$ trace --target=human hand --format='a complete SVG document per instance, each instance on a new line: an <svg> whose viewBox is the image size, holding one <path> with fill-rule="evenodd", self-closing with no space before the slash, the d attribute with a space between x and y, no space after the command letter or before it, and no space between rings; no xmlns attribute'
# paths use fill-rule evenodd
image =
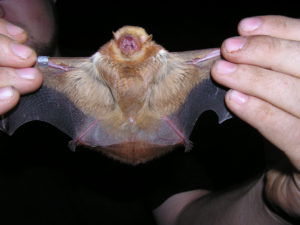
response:
<svg viewBox="0 0 300 225"><path fill-rule="evenodd" d="M254 127L264 136L285 154L294 168L293 172L289 174L284 174L280 171L270 170L267 174L265 190L269 200L290 214L300 216L300 95L300 20L281 16L259 16L261 17L248 18L241 21L238 27L240 37L231 38L224 41L221 48L222 55L225 59L217 62L212 69L212 75L215 80L231 89L226 96L226 104L233 113Z"/></svg>
<svg viewBox="0 0 300 225"><path fill-rule="evenodd" d="M42 77L39 71L35 68L31 68L36 60L36 53L30 48L24 44L28 37L28 34L22 29L14 25L3 19L0 19L0 115L8 111L14 107L17 103L19 99L20 95L25 94L31 92L35 90L41 85L42 81Z"/></svg>

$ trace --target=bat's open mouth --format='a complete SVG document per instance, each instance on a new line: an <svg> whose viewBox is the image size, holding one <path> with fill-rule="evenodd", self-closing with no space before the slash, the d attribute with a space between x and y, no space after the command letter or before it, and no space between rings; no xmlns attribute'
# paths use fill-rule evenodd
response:
<svg viewBox="0 0 300 225"><path fill-rule="evenodd" d="M126 55L130 55L134 53L140 49L139 39L138 41L137 38L131 35L123 35L119 40L119 47L123 54Z"/></svg>

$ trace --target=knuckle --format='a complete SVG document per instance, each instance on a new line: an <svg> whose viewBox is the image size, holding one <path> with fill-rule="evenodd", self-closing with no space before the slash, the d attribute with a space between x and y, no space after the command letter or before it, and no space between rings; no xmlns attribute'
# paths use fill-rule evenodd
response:
<svg viewBox="0 0 300 225"><path fill-rule="evenodd" d="M251 90L260 86L261 86L262 80L264 76L263 70L255 66L247 65L241 64L243 65L239 65L238 71L237 71L240 77L240 81L241 80L250 88L247 88Z"/></svg>
<svg viewBox="0 0 300 225"><path fill-rule="evenodd" d="M3 75L9 76L7 75L11 76L16 74L15 73L14 74L13 69L6 67L0 67L0 75L4 76Z"/></svg>
<svg viewBox="0 0 300 225"><path fill-rule="evenodd" d="M275 15L271 15L267 16L263 16L262 18L263 18L265 23L271 24L272 27L276 26L276 29L285 30L289 28L290 24L290 18L286 17L287 16Z"/></svg>
<svg viewBox="0 0 300 225"><path fill-rule="evenodd" d="M43 78L39 71L35 69L30 68L24 69L20 72L17 70L10 68L0 67L0 87L9 86L14 87L16 91L20 92L20 94L24 94L29 93L37 89L41 86L43 79Z"/></svg>
<svg viewBox="0 0 300 225"><path fill-rule="evenodd" d="M0 34L0 66L17 67L28 67L32 66L35 62L37 56L35 51L31 48L25 45L19 44L10 38Z"/></svg>
<svg viewBox="0 0 300 225"><path fill-rule="evenodd" d="M16 76L12 69L4 67L1 67L0 70L0 84L3 85L12 85L16 79Z"/></svg>
<svg viewBox="0 0 300 225"><path fill-rule="evenodd" d="M268 122L273 121L274 116L276 116L276 113L273 108L273 107L261 100L257 100L253 105L255 120L260 121L265 121L261 123L258 123L258 129L264 129L267 123L270 123Z"/></svg>
<svg viewBox="0 0 300 225"><path fill-rule="evenodd" d="M26 31L24 29L17 25L13 24L9 22L4 19L0 18L0 34L4 35L18 42L24 42L28 39L28 35Z"/></svg>
<svg viewBox="0 0 300 225"><path fill-rule="evenodd" d="M280 68L284 68L288 65L298 65L300 56L299 51L300 53L300 46L299 42L270 37L271 36L260 36L252 38L251 43L251 51L254 50L254 55L256 59L262 62L267 63L266 68L276 71Z"/></svg>
<svg viewBox="0 0 300 225"><path fill-rule="evenodd" d="M11 52L9 48L9 44L14 42L12 41L14 40L12 40L5 36L0 34L0 56L3 57L7 58L7 56L11 55Z"/></svg>
<svg viewBox="0 0 300 225"><path fill-rule="evenodd" d="M277 51L281 47L281 43L278 39L270 37L270 36L259 35L259 36L250 37L249 39L249 43L248 47L252 50L254 50L260 52L265 56L266 53L273 53Z"/></svg>
<svg viewBox="0 0 300 225"><path fill-rule="evenodd" d="M0 44L3 45L4 43L8 43L10 40L12 43L13 40L8 38L8 37L3 34L0 33Z"/></svg>
<svg viewBox="0 0 300 225"><path fill-rule="evenodd" d="M245 52L239 55L241 59L239 61L245 62L252 63L260 66L266 69L286 73L293 73L298 74L298 67L294 66L299 64L300 60L300 42L292 40L287 40L273 37L265 35L255 36L249 37L248 41L245 48Z"/></svg>

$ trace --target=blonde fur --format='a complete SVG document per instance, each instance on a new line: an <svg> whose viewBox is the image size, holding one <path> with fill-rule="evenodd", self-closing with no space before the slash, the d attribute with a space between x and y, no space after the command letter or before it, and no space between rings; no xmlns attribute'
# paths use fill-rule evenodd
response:
<svg viewBox="0 0 300 225"><path fill-rule="evenodd" d="M64 93L81 110L85 113L101 121L106 130L115 136L129 139L141 130L145 133L150 135L154 135L157 127L160 123L161 119L174 113L178 110L185 101L192 88L204 79L208 78L209 72L209 66L201 70L193 65L187 64L187 58L175 53L170 53L162 47L151 40L151 36L146 33L144 29L138 27L126 26L117 31L114 35L115 39L110 41L102 47L89 60L85 60L75 65L73 69L61 76L45 76L45 85ZM128 33L139 38L142 44L141 49L137 52L130 56L124 56L116 44L117 40L123 35ZM134 162L138 156L136 147L123 147L122 154L127 154ZM142 152L147 159L152 158L162 153L146 153L146 144L139 144L145 148ZM131 161L117 154L115 149L111 154L115 158L122 158L126 161ZM144 159L141 161L148 161Z"/></svg>
<svg viewBox="0 0 300 225"><path fill-rule="evenodd" d="M114 39L104 46L87 61L76 65L76 69L69 71L63 76L47 76L45 84L65 94L85 113L105 122L109 130L124 136L124 131L131 133L136 132L140 129L147 129L155 131L155 127L159 120L164 117L176 112L183 103L193 87L207 77L207 71L202 72L193 65L186 64L186 60L181 58L177 54L169 53L160 46L149 40L138 55L135 55L133 60L129 62L121 60L121 54L115 55ZM117 37L129 29L129 31L144 35L145 30L132 27L124 27L114 35Z"/></svg>

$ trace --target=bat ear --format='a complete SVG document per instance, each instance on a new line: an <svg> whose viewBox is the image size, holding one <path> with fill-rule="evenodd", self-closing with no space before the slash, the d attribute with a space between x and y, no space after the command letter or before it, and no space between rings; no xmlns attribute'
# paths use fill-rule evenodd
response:
<svg viewBox="0 0 300 225"><path fill-rule="evenodd" d="M116 40L117 39L116 34L116 32L112 32L114 40L115 39Z"/></svg>
<svg viewBox="0 0 300 225"><path fill-rule="evenodd" d="M153 37L152 34L150 35L148 35L147 41L151 41Z"/></svg>
<svg viewBox="0 0 300 225"><path fill-rule="evenodd" d="M144 43L148 41L151 41L152 39L152 35L145 35L141 36L141 42Z"/></svg>

